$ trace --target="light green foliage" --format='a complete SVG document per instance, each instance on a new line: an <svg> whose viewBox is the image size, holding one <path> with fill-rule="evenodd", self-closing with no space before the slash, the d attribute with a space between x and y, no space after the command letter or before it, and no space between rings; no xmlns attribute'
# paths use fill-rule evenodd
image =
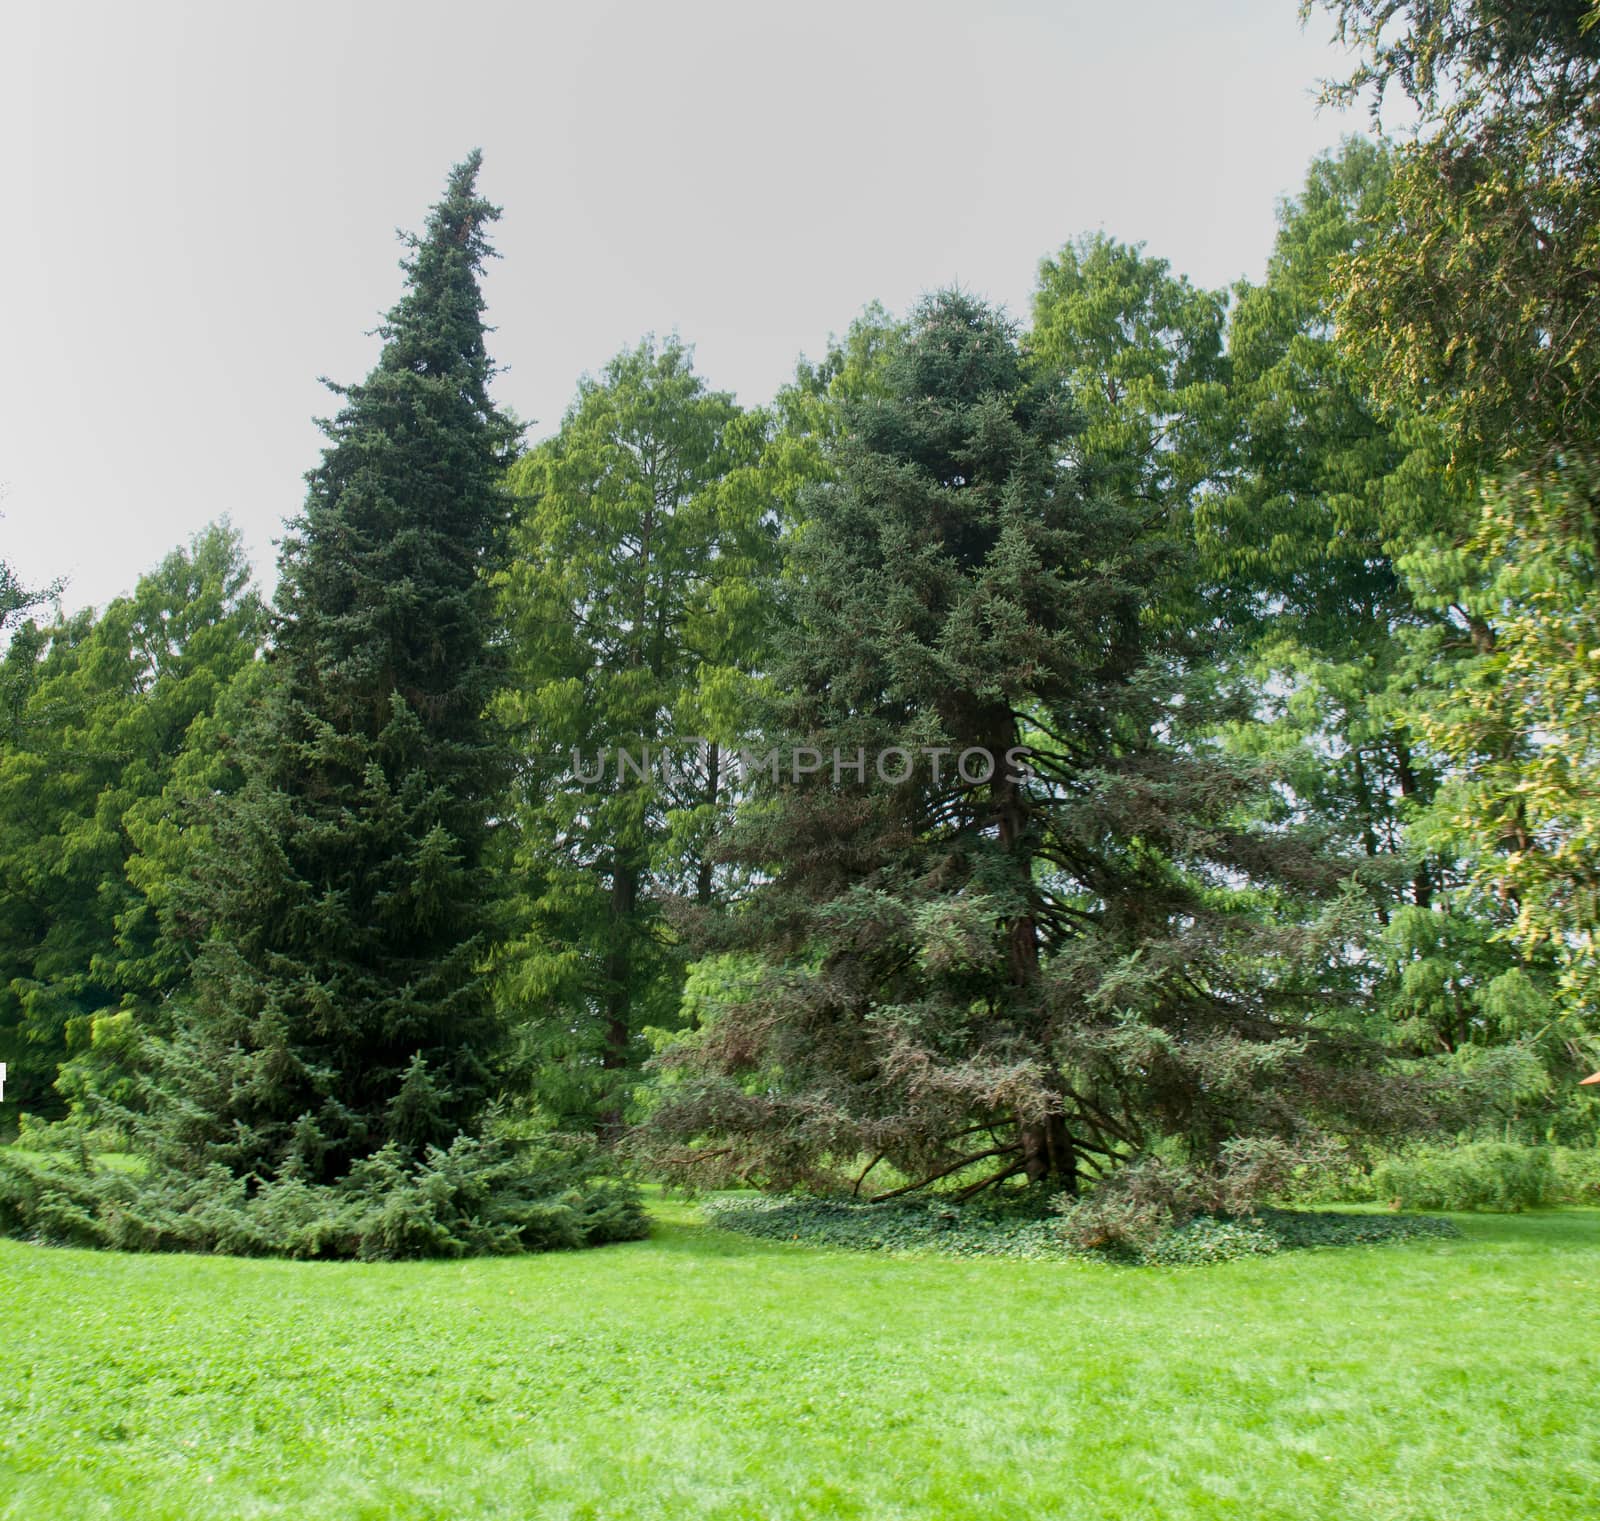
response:
<svg viewBox="0 0 1600 1521"><path fill-rule="evenodd" d="M773 432L761 465L760 482L789 535L804 529L806 490L835 477L831 453L845 435L848 407L887 392L886 366L905 336L905 325L893 319L878 302L864 308L841 338L832 338L821 361L799 360L794 380L780 389L772 404Z"/></svg>
<svg viewBox="0 0 1600 1521"><path fill-rule="evenodd" d="M1600 295L1592 273L1600 253L1600 32L1593 0L1507 6L1488 0L1400 3L1328 0L1359 66L1332 94L1346 99L1401 88L1420 114L1421 131L1397 153L1386 209L1338 268L1335 284L1341 347L1389 415L1425 418L1430 459L1445 468L1468 509L1410 535L1401 564L1418 603L1434 614L1435 626L1416 646L1426 676L1411 705L1417 726L1452 779L1427 821L1430 839L1466 857L1476 884L1510 910L1514 939L1531 954L1556 957L1570 1034L1593 1036L1597 1017L1592 821L1594 749L1590 647L1597 618L1593 442L1600 419Z"/></svg>
<svg viewBox="0 0 1600 1521"><path fill-rule="evenodd" d="M1573 1036L1600 1030L1600 694L1600 508L1600 477L1592 464L1573 457L1546 471L1522 474L1485 491L1478 532L1460 552L1420 549L1406 563L1421 596L1491 631L1450 684L1432 688L1417 723L1431 745L1458 763L1427 823L1437 838L1464 842L1479 890L1511 908L1517 939L1529 954L1551 956L1560 966L1560 989Z"/></svg>
<svg viewBox="0 0 1600 1521"><path fill-rule="evenodd" d="M1411 729L1405 697L1420 676L1406 636L1439 620L1416 604L1394 561L1418 527L1450 509L1437 487L1427 500L1398 479L1409 452L1398 425L1378 417L1353 366L1340 354L1331 322L1334 268L1384 206L1391 171L1387 154L1354 138L1311 165L1302 194L1280 208L1280 228L1264 284L1239 286L1230 325L1229 469L1196 507L1197 538L1221 611L1244 636L1254 694L1250 712L1228 730L1233 746L1278 759L1298 810L1325 828L1354 862L1363 862L1378 913L1400 892L1427 906L1448 870L1448 862L1421 856L1404 833L1408 818L1431 797L1437 777Z"/></svg>
<svg viewBox="0 0 1600 1521"><path fill-rule="evenodd" d="M1378 1162L1371 1175L1372 1196L1402 1209L1471 1210L1517 1210L1550 1206L1558 1201L1559 1180L1550 1151L1544 1148L1486 1141L1446 1148L1422 1148Z"/></svg>
<svg viewBox="0 0 1600 1521"><path fill-rule="evenodd" d="M1470 898L1460 893L1463 911L1403 903L1395 908L1377 943L1393 976L1381 1015L1394 1022L1394 1036L1405 1048L1418 1053L1457 1052L1474 1046L1495 1047L1539 1037L1547 1030L1556 1012L1549 977L1539 975L1542 969L1510 964L1497 936L1496 919L1488 910L1470 911Z"/></svg>
<svg viewBox="0 0 1600 1521"><path fill-rule="evenodd" d="M582 387L558 434L519 462L510 478L521 503L502 598L512 637L512 680L499 705L525 756L518 794L516 869L526 927L504 955L504 995L523 1031L537 1098L563 1120L615 1129L640 1057L642 1028L674 1024L684 955L662 912L668 894L708 907L720 893L711 841L735 794L735 751L743 735L767 629L780 525L761 473L770 427L764 414L744 412L694 374L690 352L676 339L627 351Z"/></svg>
<svg viewBox="0 0 1600 1521"><path fill-rule="evenodd" d="M1300 1203L1376 1203L1395 1208L1464 1211L1518 1210L1566 1205L1592 1206L1600 1201L1600 1147L1593 1145L1547 1145L1488 1139L1450 1144L1421 1144L1381 1153L1360 1169L1346 1165L1309 1171L1298 1180L1293 1197Z"/></svg>
<svg viewBox="0 0 1600 1521"><path fill-rule="evenodd" d="M122 1065L110 1052L134 1017L148 1025L162 999L183 983L193 945L172 910L173 894L192 857L194 808L201 797L234 784L234 764L221 745L230 686L253 672L264 619L238 535L225 525L208 529L99 614L85 612L47 629L21 628L9 653L20 690L26 688L10 741L0 745L0 1025L9 1059L8 1103L48 1111L59 1109L63 1094L53 1090L59 1062L98 1045L101 1067Z"/></svg>
<svg viewBox="0 0 1600 1521"><path fill-rule="evenodd" d="M1222 349L1226 295L1199 289L1142 250L1096 233L1069 245L1040 263L1028 347L1033 360L1065 389L1078 424L1068 449L1088 493L1165 505L1182 528L1197 490L1215 471L1217 423L1225 412L1230 361Z"/></svg>
<svg viewBox="0 0 1600 1521"><path fill-rule="evenodd" d="M1318 0L1337 18L1342 38L1357 51L1357 69L1326 92L1339 103L1367 96L1376 108L1388 88L1403 91L1418 113L1420 130L1397 154L1390 212L1344 263L1338 279L1341 339L1385 405L1423 410L1437 422L1451 467L1470 478L1498 475L1590 437L1600 397L1600 295L1592 278L1600 245L1600 13L1593 0L1508 4L1501 0Z"/></svg>
<svg viewBox="0 0 1600 1521"><path fill-rule="evenodd" d="M1581 1309L1600 1269L1600 1213L1466 1218L1463 1237L1365 1250L1284 1252L1199 1270L818 1251L678 1223L658 1224L653 1240L597 1252L403 1265L294 1263L53 1251L0 1242L8 1327L0 1346L0 1515L173 1521L285 1515L352 1521L383 1517L540 1521L1009 1521L1113 1517L1157 1521L1377 1521L1438 1516L1457 1521L1588 1521L1600 1483L1600 1358L1583 1331Z"/></svg>
<svg viewBox="0 0 1600 1521"><path fill-rule="evenodd" d="M1549 1034L1553 957L1525 942L1520 951L1503 941L1512 917L1504 897L1461 859L1461 832L1443 827L1434 799L1451 766L1450 747L1438 743L1440 720L1471 681L1475 658L1445 561L1414 546L1457 531L1467 510L1460 487L1437 468L1443 456L1435 423L1405 406L1381 414L1361 366L1340 346L1334 322L1341 265L1391 212L1393 152L1356 139L1312 164L1303 192L1280 210L1280 231L1264 284L1239 288L1230 326L1232 468L1196 509L1199 541L1228 619L1249 638L1248 712L1222 731L1231 748L1272 760L1287 790L1282 815L1312 821L1352 864L1372 910L1363 934L1368 955L1346 994L1365 1028L1419 1057L1521 1042L1565 1081L1572 1055ZM1502 1090L1485 1115L1498 1128L1517 1104L1549 1092L1548 1077L1537 1094ZM1450 579L1449 595L1428 589L1423 571L1430 566Z"/></svg>

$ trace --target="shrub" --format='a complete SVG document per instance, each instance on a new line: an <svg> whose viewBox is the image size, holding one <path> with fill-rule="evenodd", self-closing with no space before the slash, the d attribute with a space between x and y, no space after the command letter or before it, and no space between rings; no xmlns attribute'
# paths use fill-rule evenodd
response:
<svg viewBox="0 0 1600 1521"><path fill-rule="evenodd" d="M1307 1168L1327 1165L1334 1152L1328 1144L1310 1140L1295 1146L1273 1138L1249 1138L1226 1143L1214 1165L1186 1165L1159 1154L1148 1155L1119 1169L1083 1199L1063 1199L1058 1203L1068 1241L1079 1249L1143 1253L1158 1239L1180 1229L1195 1217L1234 1218L1252 1214L1265 1201L1284 1197Z"/></svg>
<svg viewBox="0 0 1600 1521"><path fill-rule="evenodd" d="M1451 1223L1431 1218L1325 1214L1270 1210L1228 1219L1199 1214L1181 1225L1157 1230L1135 1246L1127 1237L1086 1246L1070 1229L1070 1212L1042 1219L1035 1199L1018 1189L1019 1200L998 1199L980 1209L946 1200L897 1201L875 1204L794 1196L721 1196L705 1201L702 1212L714 1225L759 1238L854 1250L931 1252L949 1256L1048 1259L1087 1257L1133 1264L1198 1265L1269 1255L1285 1249L1371 1244L1459 1235Z"/></svg>
<svg viewBox="0 0 1600 1521"><path fill-rule="evenodd" d="M194 1176L156 1168L145 1177L93 1163L86 1154L0 1152L0 1232L48 1243L153 1251L183 1251L367 1260L511 1253L577 1247L642 1237L649 1231L636 1188L595 1176L593 1158L580 1144L551 1138L524 1145L459 1137L448 1150L430 1149L420 1161L408 1160L391 1146L366 1159L337 1183L324 1186L289 1177L266 1183L236 1177L219 1167Z"/></svg>
<svg viewBox="0 0 1600 1521"><path fill-rule="evenodd" d="M1201 1216L1178 1229L1168 1230L1154 1238L1136 1254L1141 1262L1164 1265L1202 1265L1278 1253L1282 1244L1277 1236L1263 1225L1250 1219L1237 1220L1217 1219Z"/></svg>
<svg viewBox="0 0 1600 1521"><path fill-rule="evenodd" d="M1549 1149L1502 1142L1481 1141L1445 1148L1423 1147L1381 1161L1372 1169L1373 1196L1400 1209L1473 1210L1515 1210L1547 1206L1559 1202L1559 1185L1554 1163Z"/></svg>
<svg viewBox="0 0 1600 1521"><path fill-rule="evenodd" d="M1557 1183L1557 1197L1561 1203L1580 1205L1600 1205L1600 1148L1589 1147L1579 1148L1558 1147L1552 1149Z"/></svg>
<svg viewBox="0 0 1600 1521"><path fill-rule="evenodd" d="M875 1204L772 1194L768 1196L714 1196L704 1201L701 1212L712 1224L755 1237L869 1251L935 1250L945 1255L1026 1258L1063 1256L1059 1224L1032 1200L997 1199L982 1206L957 1204L947 1199L898 1200Z"/></svg>

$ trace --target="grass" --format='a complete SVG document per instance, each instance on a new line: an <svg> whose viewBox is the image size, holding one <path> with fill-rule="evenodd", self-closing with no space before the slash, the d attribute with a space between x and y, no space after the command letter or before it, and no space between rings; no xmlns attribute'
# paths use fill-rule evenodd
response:
<svg viewBox="0 0 1600 1521"><path fill-rule="evenodd" d="M303 1518L469 1518L754 1521L758 1518L1046 1518L1459 1521L1590 1517L1600 1494L1600 1341L1590 1320L1600 1257L1600 1211L1460 1219L1462 1240L1289 1254L1195 1270L870 1255L764 1243L703 1227L686 1206L661 1206L651 1241L564 1256L379 1266L96 1254L0 1242L0 1516L8 1518Z"/></svg>

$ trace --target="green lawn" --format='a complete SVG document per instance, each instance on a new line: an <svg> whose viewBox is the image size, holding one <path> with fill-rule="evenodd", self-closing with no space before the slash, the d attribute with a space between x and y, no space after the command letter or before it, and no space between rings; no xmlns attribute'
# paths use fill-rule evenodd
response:
<svg viewBox="0 0 1600 1521"><path fill-rule="evenodd" d="M1462 1220L1463 1241L1294 1254L1200 1269L1120 1269L1093 1265L853 1255L763 1244L696 1226L691 1209L667 1206L652 1241L579 1254L451 1264L351 1265L115 1256L0 1243L0 1515L9 1518L327 1518L791 1518L1229 1518L1551 1521L1600 1513L1600 1211Z"/></svg>

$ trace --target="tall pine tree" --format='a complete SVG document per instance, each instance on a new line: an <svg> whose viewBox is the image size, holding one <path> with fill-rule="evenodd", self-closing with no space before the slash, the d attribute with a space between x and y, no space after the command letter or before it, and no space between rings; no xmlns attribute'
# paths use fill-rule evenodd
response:
<svg viewBox="0 0 1600 1521"><path fill-rule="evenodd" d="M195 1011L166 1067L181 1091L170 1096L164 1148L188 1165L221 1163L233 1175L333 1181L388 1142L413 1157L474 1127L488 1099L498 1031L483 964L492 938L493 892L484 857L506 773L506 750L484 715L502 672L489 576L498 566L507 507L500 483L518 431L493 405L479 281L497 209L476 194L477 153L455 168L422 236L408 238L407 290L381 327L382 358L363 384L336 388L344 404L324 427L329 443L281 552L271 691L247 744L246 783L219 827L205 886L210 934L200 960Z"/></svg>
<svg viewBox="0 0 1600 1521"><path fill-rule="evenodd" d="M131 1096L93 1095L95 1112L125 1121L151 1164L142 1176L0 1153L0 1231L90 1245L365 1258L517 1251L639 1236L648 1229L633 1189L594 1177L589 1156L561 1138L515 1143L486 1126L501 1030L489 977L499 910L488 858L509 775L508 747L486 714L504 667L491 581L501 566L507 511L502 481L519 430L493 406L479 283L496 209L476 194L477 153L455 168L422 237L408 239L407 290L382 327L383 355L367 380L345 389L303 511L284 541L271 669L253 718L237 726L240 786L198 820L200 852L157 841L163 861L204 860L192 884L163 882L167 908L203 933L190 1002L169 1038L143 1041Z"/></svg>

